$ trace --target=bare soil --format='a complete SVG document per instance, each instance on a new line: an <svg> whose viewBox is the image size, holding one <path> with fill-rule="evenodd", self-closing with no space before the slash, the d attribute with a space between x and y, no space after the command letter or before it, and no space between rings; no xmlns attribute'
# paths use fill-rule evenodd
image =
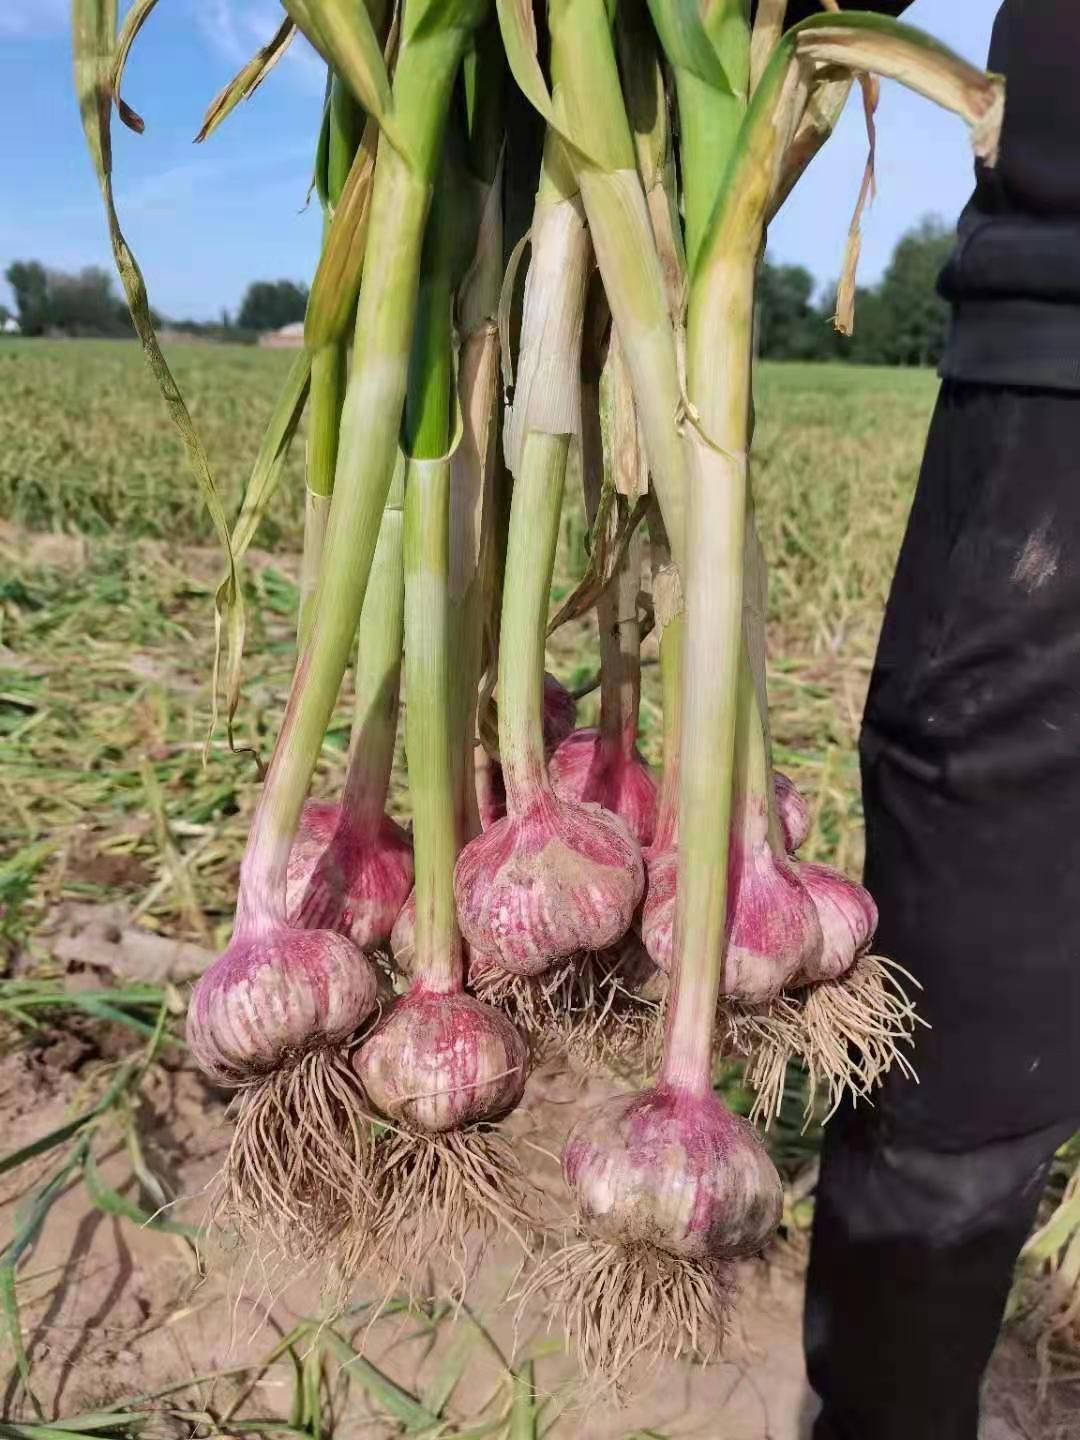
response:
<svg viewBox="0 0 1080 1440"><path fill-rule="evenodd" d="M74 1182L56 1205L18 1275L22 1323L36 1393L47 1418L70 1415L175 1383L189 1414L288 1416L296 1375L287 1356L257 1377L219 1373L260 1361L300 1318L319 1314L319 1277L269 1274L252 1251L209 1247L200 1267L190 1241L141 1227L95 1209L84 1185ZM815 1405L806 1384L800 1346L803 1244L787 1244L765 1261L742 1266L740 1305L724 1362L707 1368L670 1363L639 1379L625 1405L574 1386L574 1366L542 1313L527 1314L515 1334L514 1306L497 1303L513 1288L522 1258L511 1243L491 1247L470 1291L469 1304L495 1344L475 1346L449 1408L461 1426L479 1415L506 1383L505 1361L516 1354L536 1355L536 1389L551 1396L552 1437L617 1440L642 1434L734 1440L793 1440L808 1435ZM164 1064L148 1075L138 1126L148 1161L182 1200L175 1215L198 1224L226 1142L225 1098L190 1069ZM44 1034L0 1060L0 1149L6 1154L65 1122L99 1086L104 1048L96 1031ZM1038 1406L1038 1368L1015 1336L1000 1343L987 1387L984 1440L1038 1440L1080 1434L1080 1406L1075 1386L1056 1385ZM610 1091L612 1083L549 1065L536 1074L513 1127L536 1184L556 1207L563 1202L556 1153L578 1107ZM431 1332L411 1318L383 1317L357 1332L364 1356L413 1394L421 1394L458 1336L452 1316ZM335 1418L334 1435L380 1437L402 1433L373 1396L353 1385L347 1410ZM7 1232L17 1204L49 1165L47 1156L0 1179L0 1223ZM105 1181L138 1200L129 1159L119 1141L101 1168ZM32 1418L27 1398L13 1378L0 1396L3 1418Z"/></svg>

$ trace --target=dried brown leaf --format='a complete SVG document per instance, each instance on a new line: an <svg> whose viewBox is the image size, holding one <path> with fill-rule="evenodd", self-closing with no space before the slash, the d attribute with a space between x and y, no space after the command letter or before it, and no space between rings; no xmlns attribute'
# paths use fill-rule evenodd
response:
<svg viewBox="0 0 1080 1440"><path fill-rule="evenodd" d="M195 143L200 143L209 137L240 102L249 99L271 70L283 56L296 34L296 25L286 16L271 38L219 92L208 106L202 125L195 137Z"/></svg>

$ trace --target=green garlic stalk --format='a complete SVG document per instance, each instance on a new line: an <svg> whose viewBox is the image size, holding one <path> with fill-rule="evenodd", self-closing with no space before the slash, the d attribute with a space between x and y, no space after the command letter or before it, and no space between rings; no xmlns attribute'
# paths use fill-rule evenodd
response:
<svg viewBox="0 0 1080 1440"><path fill-rule="evenodd" d="M578 190L559 137L548 133L533 222L533 256L527 279L526 318L508 437L508 461L516 481L506 560L507 582L513 592L504 594L498 677L500 756L510 804L524 807L537 792L548 788L542 725L547 609L533 598L549 593L571 440L580 428L580 350L590 252Z"/></svg>
<svg viewBox="0 0 1080 1440"><path fill-rule="evenodd" d="M676 422L682 406L679 375L665 279L637 165L635 146L622 94L608 12L603 0L553 0L549 8L552 77L565 127L573 145L581 138L582 149L569 149L612 314L631 376L652 474L677 558L681 550L684 527L681 510L684 481L684 453Z"/></svg>
<svg viewBox="0 0 1080 1440"><path fill-rule="evenodd" d="M343 808L365 834L370 832L381 821L392 772L396 741L404 628L403 542L406 464L403 456L399 455L385 506L358 631L349 767L342 799Z"/></svg>
<svg viewBox="0 0 1080 1440"><path fill-rule="evenodd" d="M406 407L405 446L409 455L405 525L407 706L406 731L416 859L415 944L411 985L359 1047L353 1063L369 1102L393 1123L376 1144L375 1164L381 1195L374 1231L374 1250L397 1255L409 1269L426 1265L429 1244L442 1244L456 1256L463 1236L499 1216L509 1228L521 1182L516 1166L485 1124L513 1109L524 1088L528 1047L507 1018L464 992L462 937L457 925L453 880L458 841L456 763L463 753L465 708L456 675L463 618L452 513L452 450L460 449L460 429L451 437L451 310L456 254L465 247L467 213L455 167L445 162L425 241L418 319Z"/></svg>
<svg viewBox="0 0 1080 1440"><path fill-rule="evenodd" d="M242 865L239 922L261 930L284 924L284 878L292 839L356 630L397 453L414 324L422 244L452 88L468 37L483 12L471 6L452 8L435 0L407 0L393 84L394 138L405 150L396 149L385 132L380 135L354 344L354 361L343 408L333 497L310 637L298 666L281 731Z"/></svg>
<svg viewBox="0 0 1080 1440"><path fill-rule="evenodd" d="M405 605L406 703L405 738L414 828L415 890L416 904L414 978L435 993L454 993L462 987L462 952L454 905L452 878L458 843L457 837L454 751L460 707L455 705L451 665L451 613L449 585L451 465L449 452L451 401L451 198L445 183L439 188L428 226L418 304L417 325L406 406L404 443L408 456L405 513Z"/></svg>
<svg viewBox="0 0 1080 1440"><path fill-rule="evenodd" d="M305 522L298 625L298 651L302 652L309 636L337 458L339 430L348 372L348 326L340 324L332 335L324 336L313 347L308 441ZM335 236L332 221L341 203L364 138L365 118L363 109L341 76L328 69L328 96L316 161L316 184L324 207L323 260L326 264L342 252L341 236ZM369 0L368 9L374 34L383 42L389 25L389 8L384 0ZM305 327L307 342L311 344L322 302L317 274ZM354 256L350 276L339 274L339 292L356 294L353 286L359 279L359 256ZM341 219L353 231L362 247L366 212L350 213Z"/></svg>
<svg viewBox="0 0 1080 1440"><path fill-rule="evenodd" d="M463 66L467 134L464 149L460 194L468 203L470 245L464 258L467 269L457 280L455 319L459 342L457 386L462 432L452 460L451 523L451 590L455 704L460 708L456 719L455 786L460 846L480 832L475 770L478 696L491 591L496 588L497 555L499 334L497 322L503 279L503 179L505 62L495 16L481 28Z"/></svg>
<svg viewBox="0 0 1080 1440"><path fill-rule="evenodd" d="M506 449L515 480L508 538L499 658L499 742L508 813L462 850L454 877L462 932L474 951L487 955L512 976L531 977L623 938L644 886L640 854L624 824L608 812L557 798L548 779L542 723L546 621L571 438L580 432L581 349L591 257L580 199L559 136L549 129L532 230L532 254L524 300L519 370Z"/></svg>
<svg viewBox="0 0 1080 1440"><path fill-rule="evenodd" d="M684 750L695 758L681 775L677 942L681 950L670 1011L666 1060L672 1080L704 1082L709 1074L710 1030L723 967L734 741L740 669L755 271L766 217L783 163L806 105L810 65L821 63L893 75L966 116L978 150L993 154L1001 111L999 86L907 27L875 17L826 15L810 19L783 37L759 83L695 261L689 302L687 384L695 415L687 511L686 599L688 620L683 691Z"/></svg>

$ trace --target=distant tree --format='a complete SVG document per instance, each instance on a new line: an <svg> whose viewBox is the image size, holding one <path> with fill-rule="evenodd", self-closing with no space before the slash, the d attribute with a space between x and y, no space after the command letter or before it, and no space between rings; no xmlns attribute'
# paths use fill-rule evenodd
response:
<svg viewBox="0 0 1080 1440"><path fill-rule="evenodd" d="M811 359L825 354L829 344L827 329L819 309L813 305L814 278L809 271L798 265L774 265L767 260L760 266L756 302L757 349L761 357L780 359Z"/></svg>
<svg viewBox="0 0 1080 1440"><path fill-rule="evenodd" d="M255 331L242 330L230 323L227 311L222 313L222 320L204 321L196 320L191 318L171 319L167 322L168 330L174 335L185 335L212 342L246 345L256 343L259 337Z"/></svg>
<svg viewBox="0 0 1080 1440"><path fill-rule="evenodd" d="M823 358L844 360L860 364L890 364L888 322L878 288L860 287L856 289L853 332L849 337L837 331L833 323L836 305L836 291L834 287L827 291L822 301L819 312L826 335L822 350Z"/></svg>
<svg viewBox="0 0 1080 1440"><path fill-rule="evenodd" d="M132 328L126 305L114 292L112 274L99 267L86 267L76 274L47 268L37 261L15 261L8 266L5 275L15 297L21 331L24 335L37 336L53 331L75 336L130 336Z"/></svg>
<svg viewBox="0 0 1080 1440"><path fill-rule="evenodd" d="M275 282L253 282L245 293L236 320L237 328L258 331L275 330L285 325L303 320L307 301L307 288L289 280L279 280Z"/></svg>
<svg viewBox="0 0 1080 1440"><path fill-rule="evenodd" d="M849 337L836 335L835 342L838 348L844 347L848 358L858 364L881 364L892 363L890 356L890 319L879 288L868 288L858 287L856 291L853 334Z"/></svg>
<svg viewBox="0 0 1080 1440"><path fill-rule="evenodd" d="M113 292L113 276L102 268L90 266L73 275L57 271L48 271L48 303L50 328L75 336L129 336L133 330L126 304Z"/></svg>
<svg viewBox="0 0 1080 1440"><path fill-rule="evenodd" d="M832 357L863 364L932 365L939 361L946 338L949 316L948 305L938 296L935 283L954 243L954 232L935 217L927 217L900 238L880 283L875 287L859 287L856 292L854 333L849 337L831 333L829 351ZM832 316L835 304L835 288L826 295L821 308L823 316Z"/></svg>
<svg viewBox="0 0 1080 1440"><path fill-rule="evenodd" d="M899 240L878 289L885 362L902 365L936 365L943 351L948 328L949 308L936 291L937 278L953 247L955 233L937 217L928 216Z"/></svg>
<svg viewBox="0 0 1080 1440"><path fill-rule="evenodd" d="M5 270L5 277L14 294L20 327L23 335L36 336L44 333L50 322L48 299L48 277L45 269L38 261L13 261Z"/></svg>

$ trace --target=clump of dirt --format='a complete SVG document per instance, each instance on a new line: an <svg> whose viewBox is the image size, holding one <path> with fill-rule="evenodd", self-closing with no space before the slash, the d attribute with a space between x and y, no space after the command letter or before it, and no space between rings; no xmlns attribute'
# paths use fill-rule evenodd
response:
<svg viewBox="0 0 1080 1440"><path fill-rule="evenodd" d="M76 1087L75 1076L82 1064L97 1051L78 1034L50 1031L35 1043L16 1050L0 1059L0 1134L4 1135L5 1153L34 1138L32 1134L24 1142L17 1139L23 1117L30 1116L35 1132L44 1107L67 1102Z"/></svg>
<svg viewBox="0 0 1080 1440"><path fill-rule="evenodd" d="M94 848L87 842L69 854L66 871L67 881L110 889L134 888L147 885L154 876L148 866L138 857Z"/></svg>

